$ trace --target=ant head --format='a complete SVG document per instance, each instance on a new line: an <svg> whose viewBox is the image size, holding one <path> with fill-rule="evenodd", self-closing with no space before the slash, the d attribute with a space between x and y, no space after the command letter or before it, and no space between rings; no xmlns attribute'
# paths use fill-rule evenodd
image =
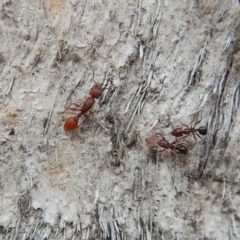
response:
<svg viewBox="0 0 240 240"><path fill-rule="evenodd" d="M188 147L185 145L181 145L181 144L177 146L176 149L177 150L179 154L187 154L188 152Z"/></svg>
<svg viewBox="0 0 240 240"><path fill-rule="evenodd" d="M207 130L208 130L206 126L202 126L198 128L198 133L202 135L206 135L207 134Z"/></svg>
<svg viewBox="0 0 240 240"><path fill-rule="evenodd" d="M105 88L102 88L94 79L95 73L93 69L93 80L95 84L90 90L89 93L92 97L96 99L100 98Z"/></svg>
<svg viewBox="0 0 240 240"><path fill-rule="evenodd" d="M78 124L79 117L78 119L77 115L76 117L70 117L66 119L63 127L65 132L71 131L77 128Z"/></svg>
<svg viewBox="0 0 240 240"><path fill-rule="evenodd" d="M89 93L93 98L97 99L101 97L103 90L103 89L100 85L96 84L90 89Z"/></svg>

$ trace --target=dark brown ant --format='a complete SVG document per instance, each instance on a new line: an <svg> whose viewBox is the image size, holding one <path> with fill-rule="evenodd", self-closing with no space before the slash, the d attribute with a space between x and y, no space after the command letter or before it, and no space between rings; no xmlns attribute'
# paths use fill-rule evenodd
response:
<svg viewBox="0 0 240 240"><path fill-rule="evenodd" d="M77 107L75 108L68 107L64 112L68 109L70 109L74 111L79 111L81 112L80 113L73 117L70 117L66 119L63 127L65 131L72 131L78 127L78 122L82 115L86 118L84 119L88 119L88 115L86 113L91 109L95 102L95 99L99 99L106 88L103 88L94 81L95 83L95 85L90 89L89 93L90 97L87 98L81 108L79 104L74 103L69 106L74 105ZM94 73L93 76L94 78ZM80 110L79 109L80 107Z"/></svg>
<svg viewBox="0 0 240 240"><path fill-rule="evenodd" d="M199 135L203 135L203 136L207 134L208 130L206 126L202 126L196 129L197 128L195 128L198 123L200 123L201 120L199 120L194 126L194 127L189 128L187 125L183 124L181 124L187 128L182 129L184 128L177 128L173 129L173 132L172 130L171 135L175 136L176 138L179 137L183 137L184 135L188 135L192 134L196 141L197 141L195 134L200 138L202 139L203 138Z"/></svg>
<svg viewBox="0 0 240 240"><path fill-rule="evenodd" d="M157 142L157 144L161 147L165 149L159 152L162 152L166 150L166 149L170 149L172 153L178 154L182 154L186 155L188 152L188 147L182 143L175 145L173 145L177 142L175 140L173 143L169 143L165 138L163 138Z"/></svg>

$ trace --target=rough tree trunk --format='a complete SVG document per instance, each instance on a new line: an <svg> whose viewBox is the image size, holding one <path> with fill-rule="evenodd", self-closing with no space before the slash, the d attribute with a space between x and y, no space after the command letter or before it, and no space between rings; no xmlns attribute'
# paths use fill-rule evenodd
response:
<svg viewBox="0 0 240 240"><path fill-rule="evenodd" d="M239 150L239 107L240 39L239 2L235 0L205 0L201 1L145 0L104 0L100 1L72 0L21 0L17 1L3 0L1 4L0 39L0 65L1 73L0 92L1 96L0 125L1 138L0 145L0 239L207 239L240 239ZM171 125L175 128L183 123L190 126L199 121L199 126L208 126L208 134L196 143L193 136L188 136L174 145L182 141L190 148L186 156L172 154L169 150L160 153L150 151L144 139L153 137L157 133L170 142L174 141ZM70 103L83 103L93 85L93 70L95 74L94 80L106 87L102 98L96 101L88 120L71 133L64 132L62 126L66 118L78 114L70 111L60 114Z"/></svg>

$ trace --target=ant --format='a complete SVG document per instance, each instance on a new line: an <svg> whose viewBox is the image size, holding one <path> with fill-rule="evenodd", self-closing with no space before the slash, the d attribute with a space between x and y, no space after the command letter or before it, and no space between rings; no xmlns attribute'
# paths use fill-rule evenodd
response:
<svg viewBox="0 0 240 240"><path fill-rule="evenodd" d="M172 143L170 143L163 137L162 139L157 142L157 144L161 147L165 149L159 152L162 152L166 150L166 149L170 149L172 153L178 154L182 154L186 155L188 152L188 147L182 143L175 145L173 144L177 142L176 141Z"/></svg>
<svg viewBox="0 0 240 240"><path fill-rule="evenodd" d="M78 127L78 122L82 115L86 118L84 119L88 119L88 115L86 113L91 109L95 102L95 99L99 99L106 88L103 88L99 85L93 80L95 83L95 85L90 89L89 94L90 95L85 101L82 107L79 106L81 105L74 103L73 103L69 106L74 105L78 108L72 108L68 107L65 111L68 109L70 109L74 111L79 111L81 112L80 113L73 117L70 117L66 119L63 127L65 131L72 131ZM93 79L94 77L94 71L93 73ZM80 107L80 110L79 109Z"/></svg>
<svg viewBox="0 0 240 240"><path fill-rule="evenodd" d="M172 130L171 135L175 136L175 138L185 136L183 135L188 135L192 134L196 141L197 141L195 134L200 138L202 137L199 135L203 135L203 136L207 134L208 130L206 126L202 126L196 129L196 127L195 129L196 125L202 120L199 120L194 126L194 127L189 128L187 125L183 124L181 124L187 128L182 129L184 128L179 128L173 129L173 132Z"/></svg>

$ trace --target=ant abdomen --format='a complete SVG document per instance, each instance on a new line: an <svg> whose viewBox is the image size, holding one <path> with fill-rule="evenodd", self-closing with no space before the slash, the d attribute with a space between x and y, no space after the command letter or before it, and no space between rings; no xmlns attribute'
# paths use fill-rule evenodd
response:
<svg viewBox="0 0 240 240"><path fill-rule="evenodd" d="M202 126L200 127L199 127L197 131L198 131L198 133L202 135L206 135L207 134L207 130L208 130L206 126Z"/></svg>
<svg viewBox="0 0 240 240"><path fill-rule="evenodd" d="M65 132L71 131L77 128L78 124L79 117L77 116L73 117L70 117L66 119L63 127Z"/></svg>
<svg viewBox="0 0 240 240"><path fill-rule="evenodd" d="M181 154L187 154L188 152L188 147L185 145L177 145L176 150Z"/></svg>

